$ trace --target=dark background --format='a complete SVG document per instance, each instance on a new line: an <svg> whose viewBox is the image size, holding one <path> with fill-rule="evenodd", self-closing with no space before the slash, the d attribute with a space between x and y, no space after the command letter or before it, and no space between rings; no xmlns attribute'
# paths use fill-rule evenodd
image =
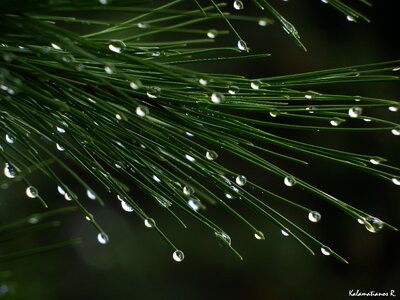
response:
<svg viewBox="0 0 400 300"><path fill-rule="evenodd" d="M267 233L266 241L256 241L249 232L229 216L211 208L210 214L228 229L234 245L245 258L241 261L216 244L215 239L198 224L184 217L191 230L182 230L168 216L157 210L152 215L186 254L185 262L178 264L171 259L171 250L154 231L146 230L139 220L121 211L116 200L111 198L106 208L99 208L93 204L89 204L97 219L109 233L111 242L104 246L97 243L95 230L78 214L64 215L62 230L55 230L44 236L23 241L29 245L49 240L57 240L80 236L84 243L73 248L21 260L10 266L18 285L17 299L270 299L347 299L349 290L386 292L394 288L400 296L398 233L385 230L376 234L368 233L364 227L338 210L299 190L295 190L288 196L322 212L323 218L319 224L309 224L306 215L300 215L288 207L282 206L282 211L323 241L330 245L350 261L349 265L342 264L331 257L323 257L317 249L314 258L290 238L283 238L277 229L249 211L244 213ZM373 23L351 23L340 13L318 1L273 2L298 28L308 52L302 52L277 24L263 29L254 24L238 23L238 27L254 53L272 53L271 58L255 62L240 62L209 67L217 71L240 73L254 78L390 60L399 58L398 33L398 13L394 1L375 1L372 8L360 7ZM292 169L300 176L324 190L398 227L400 223L399 187L360 172L320 160L311 160L311 167ZM364 134L298 135L299 139L311 139L319 144L388 158L392 165L399 166L399 138L385 132ZM344 85L320 91L373 96L398 100L400 89L397 82ZM11 220L11 210L22 216L40 209L39 205L22 197L23 186L17 184L7 191L2 191L2 220ZM269 187L273 182L264 172L235 160L235 167ZM62 201L53 186L47 187L43 179L36 178L42 195L54 199L55 206ZM377 112L382 116L399 121L399 115L382 110ZM230 157L222 153L220 159L231 164ZM225 38L227 44L235 39Z"/></svg>

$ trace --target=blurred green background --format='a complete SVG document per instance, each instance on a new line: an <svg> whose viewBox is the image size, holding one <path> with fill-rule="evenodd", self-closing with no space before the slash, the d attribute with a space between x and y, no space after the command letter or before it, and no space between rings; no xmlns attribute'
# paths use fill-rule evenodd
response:
<svg viewBox="0 0 400 300"><path fill-rule="evenodd" d="M154 231L145 228L140 220L122 211L116 199L110 199L104 209L87 199L88 206L110 236L110 244L99 245L93 227L78 213L62 216L63 227L18 242L20 248L80 236L84 243L72 248L20 260L3 266L13 271L13 279L17 281L16 299L223 299L347 299L349 290L386 292L394 288L400 296L399 234L386 230L374 235L341 212L299 189L281 191L281 182L242 161L232 161L230 156L222 152L219 159L259 183L320 211L323 217L319 224L310 224L306 217L286 206L276 206L350 261L347 266L332 258L319 255L313 257L291 239L282 237L278 229L237 203L237 207L266 233L266 241L258 241L235 220L228 215L214 208L208 210L209 216L219 221L232 238L232 243L245 258L242 262L218 245L213 235L187 217L183 217L190 229L184 230L142 195L137 195L138 201L150 209L152 216L186 254L184 262L178 264L171 259L171 250ZM254 24L236 23L249 47L256 53L271 53L272 57L266 60L202 66L207 71L240 73L253 78L294 73L358 64L377 62L399 58L396 1L375 1L372 9L361 7L372 23L350 23L340 13L318 1L292 1L272 1L283 14L296 25L308 50L306 53L296 46L278 25L261 28ZM400 223L400 192L398 187L363 173L316 159L310 159L310 167L301 167L275 160L316 186L398 227ZM394 165L399 166L400 141L388 132L347 134L300 133L282 132L282 135L347 150L386 157ZM39 203L25 198L23 183L18 183L6 190L1 190L0 213L1 223L42 210ZM374 96L398 100L400 93L398 82L345 85L314 90ZM47 198L53 207L61 207L65 202L53 186L48 186L45 178L33 178L42 196ZM65 175L65 181L83 200L85 192ZM399 121L399 115L383 109L377 113L390 119ZM227 37L222 42L235 43L234 37ZM223 29L224 23L215 23Z"/></svg>

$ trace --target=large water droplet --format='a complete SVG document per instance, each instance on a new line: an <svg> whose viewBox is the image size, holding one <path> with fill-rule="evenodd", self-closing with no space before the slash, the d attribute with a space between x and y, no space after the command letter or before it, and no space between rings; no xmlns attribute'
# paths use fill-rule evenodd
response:
<svg viewBox="0 0 400 300"><path fill-rule="evenodd" d="M194 193L194 189L190 186L184 186L183 189L183 194L187 196L189 196L193 194Z"/></svg>
<svg viewBox="0 0 400 300"><path fill-rule="evenodd" d="M349 109L348 113L351 118L357 118L361 116L362 112L362 108L360 107L353 107Z"/></svg>
<svg viewBox="0 0 400 300"><path fill-rule="evenodd" d="M397 112L399 110L400 106L399 104L395 104L397 105L392 105L388 107L388 110L392 112Z"/></svg>
<svg viewBox="0 0 400 300"><path fill-rule="evenodd" d="M144 225L148 228L152 228L156 226L156 224L154 220L155 219L149 218L148 218L144 220Z"/></svg>
<svg viewBox="0 0 400 300"><path fill-rule="evenodd" d="M236 0L233 2L233 6L236 10L240 10L244 9L244 5L242 1L240 0Z"/></svg>
<svg viewBox="0 0 400 300"><path fill-rule="evenodd" d="M102 232L100 232L99 234L98 232L97 239L100 244L107 244L109 241L109 239L106 233Z"/></svg>
<svg viewBox="0 0 400 300"><path fill-rule="evenodd" d="M217 152L213 151L214 150L210 150L206 152L206 157L207 159L212 161L213 160L214 160L218 158L218 156Z"/></svg>
<svg viewBox="0 0 400 300"><path fill-rule="evenodd" d="M121 40L113 39L108 42L108 47L110 51L117 53L121 53L125 50L126 46L126 44Z"/></svg>
<svg viewBox="0 0 400 300"><path fill-rule="evenodd" d="M310 213L309 211L308 217L309 221L313 222L315 223L320 221L322 217L320 213L317 211L311 211Z"/></svg>
<svg viewBox="0 0 400 300"><path fill-rule="evenodd" d="M383 228L383 222L377 218L372 216L365 218L364 223L364 224L367 230L373 233L375 233L379 231Z"/></svg>
<svg viewBox="0 0 400 300"><path fill-rule="evenodd" d="M391 179L394 184L396 185L400 185L400 177L394 177Z"/></svg>
<svg viewBox="0 0 400 300"><path fill-rule="evenodd" d="M7 133L5 136L6 142L10 144L13 144L15 142L15 138L11 133Z"/></svg>
<svg viewBox="0 0 400 300"><path fill-rule="evenodd" d="M8 163L5 163L4 171L4 175L8 178L15 178L16 176L16 171L14 167Z"/></svg>
<svg viewBox="0 0 400 300"><path fill-rule="evenodd" d="M248 48L246 42L242 40L240 40L237 42L237 46L239 50L244 51L248 51Z"/></svg>
<svg viewBox="0 0 400 300"><path fill-rule="evenodd" d="M332 251L329 247L325 246L322 246L321 248L321 252L322 254L327 256L331 255Z"/></svg>
<svg viewBox="0 0 400 300"><path fill-rule="evenodd" d="M228 244L230 247L231 243L231 239L230 236L226 233L222 231L218 232L215 232L215 235L219 243L220 241L221 245L224 245L224 243Z"/></svg>
<svg viewBox="0 0 400 300"><path fill-rule="evenodd" d="M132 212L134 210L132 206L131 206L127 203L125 201L121 201L121 206L124 211L128 212ZM149 226L147 226L145 222L145 224L148 228ZM152 226L150 226L150 227L154 227Z"/></svg>
<svg viewBox="0 0 400 300"><path fill-rule="evenodd" d="M34 198L38 197L39 194L37 189L35 187L31 186L30 186L26 188L26 195L30 198Z"/></svg>
<svg viewBox="0 0 400 300"><path fill-rule="evenodd" d="M96 198L96 194L92 191L88 189L86 192L87 197L92 200L95 200Z"/></svg>
<svg viewBox="0 0 400 300"><path fill-rule="evenodd" d="M214 29L210 29L207 33L207 37L211 39L215 39L217 37L218 33L218 31Z"/></svg>
<svg viewBox="0 0 400 300"><path fill-rule="evenodd" d="M184 254L181 250L177 250L175 251L174 251L172 256L175 261L178 262L182 262L184 259Z"/></svg>
<svg viewBox="0 0 400 300"><path fill-rule="evenodd" d="M243 175L238 175L235 180L238 185L240 186L244 186L247 182L247 178Z"/></svg>
<svg viewBox="0 0 400 300"><path fill-rule="evenodd" d="M219 104L223 102L224 100L224 95L222 93L218 92L214 92L213 94L212 92L211 98L211 102L216 103L214 104Z"/></svg>
<svg viewBox="0 0 400 300"><path fill-rule="evenodd" d="M148 88L146 93L149 98L154 99L159 97L161 93L161 88L157 86L152 86L148 87Z"/></svg>
<svg viewBox="0 0 400 300"><path fill-rule="evenodd" d="M250 85L252 89L257 90L261 88L262 84L263 83L259 80L254 80L252 81L251 81Z"/></svg>
<svg viewBox="0 0 400 300"><path fill-rule="evenodd" d="M147 116L149 112L149 110L146 106L140 105L136 108L136 110L135 111L138 116L143 117Z"/></svg>
<svg viewBox="0 0 400 300"><path fill-rule="evenodd" d="M291 187L295 185L297 183L295 177L291 176L286 176L284 179L284 184L289 187Z"/></svg>
<svg viewBox="0 0 400 300"><path fill-rule="evenodd" d="M400 136L400 126L396 126L398 127L393 128L391 131L393 135Z"/></svg>

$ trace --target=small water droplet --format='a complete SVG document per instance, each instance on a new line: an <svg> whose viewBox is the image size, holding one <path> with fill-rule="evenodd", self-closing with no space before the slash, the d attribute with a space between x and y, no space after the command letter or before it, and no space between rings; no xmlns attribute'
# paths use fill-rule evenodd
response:
<svg viewBox="0 0 400 300"><path fill-rule="evenodd" d="M233 3L233 7L237 10L242 10L244 9L244 5L242 1L240 0L235 0Z"/></svg>
<svg viewBox="0 0 400 300"><path fill-rule="evenodd" d="M235 180L238 185L240 186L244 186L247 182L247 178L243 175L238 175Z"/></svg>
<svg viewBox="0 0 400 300"><path fill-rule="evenodd" d="M183 194L187 196L189 196L193 194L194 193L194 189L190 186L184 186L183 189Z"/></svg>
<svg viewBox="0 0 400 300"><path fill-rule="evenodd" d="M355 22L355 18L352 16L348 15L347 17L346 15L346 19L350 22Z"/></svg>
<svg viewBox="0 0 400 300"><path fill-rule="evenodd" d="M72 200L72 196L67 193L64 194L64 199L68 201L71 201Z"/></svg>
<svg viewBox="0 0 400 300"><path fill-rule="evenodd" d="M315 223L320 221L322 217L320 213L317 211L311 211L310 213L309 211L308 217L309 221L313 222Z"/></svg>
<svg viewBox="0 0 400 300"><path fill-rule="evenodd" d="M61 50L61 47L54 43L51 43L52 48L53 48L57 50Z"/></svg>
<svg viewBox="0 0 400 300"><path fill-rule="evenodd" d="M212 161L213 160L217 159L218 157L218 156L217 152L216 152L212 150L208 150L206 153L206 157L207 159Z"/></svg>
<svg viewBox="0 0 400 300"><path fill-rule="evenodd" d="M363 225L365 221L365 218L363 217L361 217L357 219L357 221L358 223Z"/></svg>
<svg viewBox="0 0 400 300"><path fill-rule="evenodd" d="M330 124L333 126L335 126L335 127L340 125L344 120L340 118L336 117L334 117L334 118L330 120Z"/></svg>
<svg viewBox="0 0 400 300"><path fill-rule="evenodd" d="M148 87L148 88L146 93L149 98L154 99L159 97L161 93L161 88L157 86L152 86Z"/></svg>
<svg viewBox="0 0 400 300"><path fill-rule="evenodd" d="M161 181L161 179L155 175L152 176L152 177L154 181L156 181L158 183L162 182Z"/></svg>
<svg viewBox="0 0 400 300"><path fill-rule="evenodd" d="M66 194L66 193L62 187L60 186L58 186L57 189L58 193L63 196Z"/></svg>
<svg viewBox="0 0 400 300"><path fill-rule="evenodd" d="M11 133L7 133L5 136L6 142L10 144L13 144L15 142L15 138Z"/></svg>
<svg viewBox="0 0 400 300"><path fill-rule="evenodd" d="M295 185L297 183L295 177L291 176L286 176L284 179L284 184L289 187L291 187Z"/></svg>
<svg viewBox="0 0 400 300"><path fill-rule="evenodd" d="M201 204L200 200L199 200L195 198L190 198L187 202L187 203L191 209L195 210L193 211L198 211L200 209L201 205Z"/></svg>
<svg viewBox="0 0 400 300"><path fill-rule="evenodd" d="M56 142L56 146L57 150L62 151L66 150L65 149L63 146L57 143Z"/></svg>
<svg viewBox="0 0 400 300"><path fill-rule="evenodd" d="M399 71L400 70L400 66L396 67L395 67L391 70L394 71Z"/></svg>
<svg viewBox="0 0 400 300"><path fill-rule="evenodd" d="M199 81L199 84L203 85L201 86L206 86L208 83L207 79L203 78L201 78L197 81Z"/></svg>
<svg viewBox="0 0 400 300"><path fill-rule="evenodd" d="M331 255L332 251L329 247L325 246L322 246L321 248L321 252L322 254L327 256Z"/></svg>
<svg viewBox="0 0 400 300"><path fill-rule="evenodd" d="M108 74L110 75L114 73L115 71L115 67L109 64L108 64L104 66L104 71Z"/></svg>
<svg viewBox="0 0 400 300"><path fill-rule="evenodd" d="M196 159L192 156L187 154L184 155L185 159L186 159L191 162L195 162Z"/></svg>
<svg viewBox="0 0 400 300"><path fill-rule="evenodd" d="M262 27L266 27L268 24L268 23L267 19L259 19L258 21L258 25Z"/></svg>
<svg viewBox="0 0 400 300"><path fill-rule="evenodd" d="M399 110L400 106L400 105L396 104L397 105L392 105L388 107L388 110L392 112L397 112Z"/></svg>
<svg viewBox="0 0 400 300"><path fill-rule="evenodd" d="M26 191L26 195L30 198L34 198L38 197L39 194L37 189L35 187L31 186L29 186L28 188L27 186L25 193Z"/></svg>
<svg viewBox="0 0 400 300"><path fill-rule="evenodd" d="M125 201L121 201L121 206L124 211L128 212L132 212L134 210L132 206L131 206L127 203ZM148 227L150 226L145 225Z"/></svg>
<svg viewBox="0 0 400 300"><path fill-rule="evenodd" d="M237 46L239 50L244 51L248 51L248 48L246 42L242 40L240 40L237 42Z"/></svg>
<svg viewBox="0 0 400 300"><path fill-rule="evenodd" d="M108 47L110 51L117 53L121 53L125 50L126 46L126 44L121 40L115 39L108 41Z"/></svg>
<svg viewBox="0 0 400 300"><path fill-rule="evenodd" d="M289 236L289 233L283 229L282 228L281 233L282 235L286 237Z"/></svg>
<svg viewBox="0 0 400 300"><path fill-rule="evenodd" d="M348 114L351 118L357 118L361 116L362 112L362 108L360 107L353 107L349 109Z"/></svg>
<svg viewBox="0 0 400 300"><path fill-rule="evenodd" d="M143 117L147 116L149 112L149 110L146 106L140 105L136 108L136 110L135 111L138 116Z"/></svg>
<svg viewBox="0 0 400 300"><path fill-rule="evenodd" d="M275 118L276 117L280 115L280 111L275 109L273 111L272 109L269 113L270 116Z"/></svg>
<svg viewBox="0 0 400 300"><path fill-rule="evenodd" d="M400 185L400 177L394 177L391 179L394 184L396 185Z"/></svg>
<svg viewBox="0 0 400 300"><path fill-rule="evenodd" d="M364 223L364 225L369 232L375 233L379 231L383 228L383 222L377 218L375 217L370 216L370 217L365 218Z"/></svg>
<svg viewBox="0 0 400 300"><path fill-rule="evenodd" d="M215 39L217 37L218 33L218 31L214 29L210 29L207 33L207 37L211 39Z"/></svg>
<svg viewBox="0 0 400 300"><path fill-rule="evenodd" d="M215 235L219 243L220 241L222 245L225 243L229 245L230 247L231 243L231 239L230 236L226 233L222 231L218 232L215 232Z"/></svg>
<svg viewBox="0 0 400 300"><path fill-rule="evenodd" d="M263 232L259 231L257 231L254 233L254 237L258 240L265 240L265 236L264 236Z"/></svg>
<svg viewBox="0 0 400 300"><path fill-rule="evenodd" d="M39 223L40 219L38 217L34 216L33 216L29 218L28 221L29 224L35 224Z"/></svg>
<svg viewBox="0 0 400 300"><path fill-rule="evenodd" d="M400 126L396 126L398 127L393 128L391 131L393 135L400 136Z"/></svg>
<svg viewBox="0 0 400 300"><path fill-rule="evenodd" d="M96 198L96 194L92 191L88 189L86 192L87 197L92 200L95 200Z"/></svg>
<svg viewBox="0 0 400 300"><path fill-rule="evenodd" d="M189 132L184 132L184 135L189 138L193 138L194 136L195 135Z"/></svg>
<svg viewBox="0 0 400 300"><path fill-rule="evenodd" d="M66 132L66 130L64 128L60 127L57 126L56 129L57 132L62 134Z"/></svg>
<svg viewBox="0 0 400 300"><path fill-rule="evenodd" d="M148 218L144 220L144 225L148 228L152 228L156 226L156 224L154 220L155 219L149 218Z"/></svg>
<svg viewBox="0 0 400 300"><path fill-rule="evenodd" d="M4 171L4 175L8 178L15 178L16 176L16 171L14 167L8 163L5 163Z"/></svg>
<svg viewBox="0 0 400 300"><path fill-rule="evenodd" d="M310 94L305 94L305 96L304 97L309 100L310 100L314 97Z"/></svg>
<svg viewBox="0 0 400 300"><path fill-rule="evenodd" d="M102 232L100 232L99 234L98 232L97 239L100 244L107 244L109 241L109 239L106 233Z"/></svg>
<svg viewBox="0 0 400 300"><path fill-rule="evenodd" d="M378 165L381 163L386 161L386 159L379 157L373 157L369 160L371 164Z"/></svg>
<svg viewBox="0 0 400 300"><path fill-rule="evenodd" d="M214 92L213 94L212 92L211 98L211 102L216 103L214 104L219 104L223 102L224 100L224 95L222 93L218 92Z"/></svg>
<svg viewBox="0 0 400 300"><path fill-rule="evenodd" d="M233 86L229 86L228 89L228 93L232 95L234 95L240 91L238 90L240 90L238 86L232 85Z"/></svg>
<svg viewBox="0 0 400 300"><path fill-rule="evenodd" d="M138 28L143 29L149 28L149 24L145 22L139 22L137 25Z"/></svg>
<svg viewBox="0 0 400 300"><path fill-rule="evenodd" d="M251 81L250 85L252 89L257 90L261 88L262 84L263 83L259 80L254 80L252 81Z"/></svg>
<svg viewBox="0 0 400 300"><path fill-rule="evenodd" d="M184 254L181 250L177 250L175 251L174 251L172 256L175 261L178 262L182 262L184 259Z"/></svg>
<svg viewBox="0 0 400 300"><path fill-rule="evenodd" d="M142 86L142 84L140 80L139 79L135 79L130 81L129 85L132 89L137 90L141 88Z"/></svg>

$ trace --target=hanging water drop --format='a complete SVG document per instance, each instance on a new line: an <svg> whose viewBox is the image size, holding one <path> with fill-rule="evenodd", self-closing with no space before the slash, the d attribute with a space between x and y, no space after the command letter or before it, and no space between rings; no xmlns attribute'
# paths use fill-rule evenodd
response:
<svg viewBox="0 0 400 300"><path fill-rule="evenodd" d="M7 133L5 136L6 142L10 144L13 144L15 142L15 138L11 133Z"/></svg>
<svg viewBox="0 0 400 300"><path fill-rule="evenodd" d="M52 48L53 48L57 50L61 50L61 47L54 43L51 43Z"/></svg>
<svg viewBox="0 0 400 300"><path fill-rule="evenodd" d="M148 88L146 93L149 98L154 99L159 97L161 93L161 88L157 86L152 86L148 87Z"/></svg>
<svg viewBox="0 0 400 300"><path fill-rule="evenodd" d="M109 239L106 233L102 232L100 232L99 234L98 232L97 239L100 244L107 244L109 241Z"/></svg>
<svg viewBox="0 0 400 300"><path fill-rule="evenodd" d="M334 118L330 120L330 124L333 126L335 126L335 127L340 125L344 120L340 118L336 117L334 117Z"/></svg>
<svg viewBox="0 0 400 300"><path fill-rule="evenodd" d="M224 243L229 245L230 247L231 243L231 239L230 236L226 233L222 231L218 232L215 232L215 235L219 243L220 241L223 246L224 244Z"/></svg>
<svg viewBox="0 0 400 300"><path fill-rule="evenodd" d="M200 78L199 80L199 84L203 86L206 86L208 83L207 79L203 78Z"/></svg>
<svg viewBox="0 0 400 300"><path fill-rule="evenodd" d="M289 234L286 230L282 229L281 232L282 235L286 237L290 235Z"/></svg>
<svg viewBox="0 0 400 300"><path fill-rule="evenodd" d="M365 218L363 217L361 217L357 219L357 222L362 225L365 223Z"/></svg>
<svg viewBox="0 0 400 300"><path fill-rule="evenodd" d="M383 222L377 218L375 217L370 216L370 217L365 218L364 223L364 225L369 232L375 233L379 231L383 228Z"/></svg>
<svg viewBox="0 0 400 300"><path fill-rule="evenodd" d="M381 164L381 163L386 161L386 159L379 157L371 157L373 158L369 158L371 159L369 160L371 164L377 165Z"/></svg>
<svg viewBox="0 0 400 300"><path fill-rule="evenodd" d="M177 250L175 251L174 251L172 256L175 261L178 262L182 262L184 259L184 254L181 250Z"/></svg>
<svg viewBox="0 0 400 300"><path fill-rule="evenodd" d="M240 186L244 186L247 182L247 178L243 175L238 175L235 180L238 185Z"/></svg>
<svg viewBox="0 0 400 300"><path fill-rule="evenodd" d="M224 96L223 94L218 92L214 92L213 94L212 92L211 98L211 102L216 103L214 104L219 104L223 102L224 100Z"/></svg>
<svg viewBox="0 0 400 300"><path fill-rule="evenodd" d="M265 236L264 236L263 232L259 231L257 231L254 233L254 237L258 240L265 240Z"/></svg>
<svg viewBox="0 0 400 300"><path fill-rule="evenodd" d="M325 246L322 246L321 249L320 248L322 254L327 256L331 255L332 251L329 247Z"/></svg>
<svg viewBox="0 0 400 300"><path fill-rule="evenodd" d="M396 126L398 127L393 128L391 131L393 135L400 136L400 126Z"/></svg>
<svg viewBox="0 0 400 300"><path fill-rule="evenodd" d="M189 207L195 211L198 211L200 209L201 205L201 204L200 200L194 198L190 198L187 203Z"/></svg>
<svg viewBox="0 0 400 300"><path fill-rule="evenodd" d="M218 33L218 31L214 29L210 29L207 33L207 37L211 39L215 39L217 37Z"/></svg>
<svg viewBox="0 0 400 300"><path fill-rule="evenodd" d="M347 17L346 15L346 19L350 22L355 22L355 18L352 16L348 15Z"/></svg>
<svg viewBox="0 0 400 300"><path fill-rule="evenodd" d="M187 196L189 196L193 194L194 194L194 189L190 186L184 186L183 189L183 194Z"/></svg>
<svg viewBox="0 0 400 300"><path fill-rule="evenodd" d="M240 40L237 42L237 46L239 50L244 51L248 51L248 48L246 42L242 40Z"/></svg>
<svg viewBox="0 0 400 300"><path fill-rule="evenodd" d="M394 177L390 180L396 185L400 185L400 177Z"/></svg>
<svg viewBox="0 0 400 300"><path fill-rule="evenodd" d="M233 7L237 10L242 10L244 9L244 5L242 1L240 0L235 0L233 3Z"/></svg>
<svg viewBox="0 0 400 300"><path fill-rule="evenodd" d="M135 79L130 81L129 85L132 89L137 90L141 88L142 86L142 84L140 80L139 79Z"/></svg>
<svg viewBox="0 0 400 300"><path fill-rule="evenodd" d="M317 211L310 211L308 215L308 217L309 221L310 221L314 223L318 222L320 221L322 217L320 213Z"/></svg>
<svg viewBox="0 0 400 300"><path fill-rule="evenodd" d="M16 176L16 172L13 166L8 163L5 163L4 171L4 175L8 178L15 178Z"/></svg>
<svg viewBox="0 0 400 300"><path fill-rule="evenodd" d="M145 106L139 105L136 109L135 111L138 116L143 117L147 116L149 112L149 109Z"/></svg>
<svg viewBox="0 0 400 300"><path fill-rule="evenodd" d="M96 194L92 191L88 189L87 188L86 194L89 199L94 200L96 199Z"/></svg>
<svg viewBox="0 0 400 300"><path fill-rule="evenodd" d="M148 228L152 228L156 226L156 224L154 220L155 219L149 218L148 218L144 220L144 225Z"/></svg>
<svg viewBox="0 0 400 300"><path fill-rule="evenodd" d="M185 159L186 159L191 162L195 162L196 159L192 156L187 154L184 155Z"/></svg>
<svg viewBox="0 0 400 300"><path fill-rule="evenodd" d="M295 177L291 176L286 176L284 179L284 184L289 187L291 187L295 185L297 183Z"/></svg>
<svg viewBox="0 0 400 300"><path fill-rule="evenodd" d="M66 193L62 187L61 186L57 186L57 190L60 195L64 196Z"/></svg>
<svg viewBox="0 0 400 300"><path fill-rule="evenodd" d="M125 50L126 46L126 44L121 40L113 39L108 42L108 47L110 51L117 53L121 53Z"/></svg>
<svg viewBox="0 0 400 300"><path fill-rule="evenodd" d="M388 110L392 112L397 112L399 109L400 105L396 104L397 105L392 105L388 107Z"/></svg>
<svg viewBox="0 0 400 300"><path fill-rule="evenodd" d="M267 20L268 19L259 19L258 21L258 25L262 27L266 27L268 23Z"/></svg>
<svg viewBox="0 0 400 300"><path fill-rule="evenodd" d="M239 88L240 87L236 86L232 85L234 86L229 86L228 89L228 93L232 95L234 95L239 92Z"/></svg>
<svg viewBox="0 0 400 300"><path fill-rule="evenodd" d="M252 81L251 81L250 85L252 89L257 90L261 88L262 84L263 83L259 80L254 80Z"/></svg>
<svg viewBox="0 0 400 300"><path fill-rule="evenodd" d="M72 200L72 196L67 193L64 194L64 199L68 201L71 201Z"/></svg>
<svg viewBox="0 0 400 300"><path fill-rule="evenodd" d="M124 211L129 212L133 212L133 210L134 210L132 206L131 206L127 203L125 201L121 201L121 206ZM145 225L148 227L150 226Z"/></svg>
<svg viewBox="0 0 400 300"><path fill-rule="evenodd" d="M56 142L56 146L57 150L62 151L66 150L65 149L63 146L57 143Z"/></svg>
<svg viewBox="0 0 400 300"><path fill-rule="evenodd" d="M362 108L360 107L353 107L349 109L348 113L351 118L357 118L361 116L362 112Z"/></svg>
<svg viewBox="0 0 400 300"><path fill-rule="evenodd" d="M66 130L64 128L60 127L57 126L56 129L57 132L62 134L66 132Z"/></svg>
<svg viewBox="0 0 400 300"><path fill-rule="evenodd" d="M218 158L218 156L217 152L216 152L212 150L208 150L206 153L206 157L207 159L212 161Z"/></svg>
<svg viewBox="0 0 400 300"><path fill-rule="evenodd" d="M114 73L115 71L115 70L114 66L113 66L109 64L107 64L106 66L105 64L104 70L106 73L110 75Z"/></svg>
<svg viewBox="0 0 400 300"><path fill-rule="evenodd" d="M272 110L269 112L269 114L270 116L275 118L276 117L280 115L280 111L276 109Z"/></svg>
<svg viewBox="0 0 400 300"><path fill-rule="evenodd" d="M38 197L39 194L37 189L35 187L31 186L29 186L28 188L27 186L25 193L26 191L26 195L30 198L34 198Z"/></svg>

